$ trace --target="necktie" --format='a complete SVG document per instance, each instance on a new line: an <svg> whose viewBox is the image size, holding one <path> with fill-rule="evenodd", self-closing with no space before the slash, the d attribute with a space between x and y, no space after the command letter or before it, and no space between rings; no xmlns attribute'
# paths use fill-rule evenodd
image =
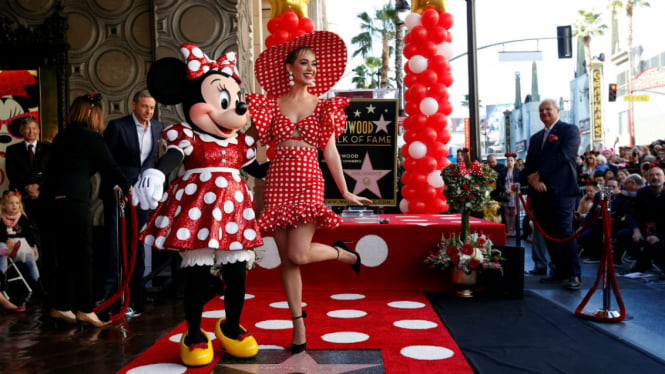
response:
<svg viewBox="0 0 665 374"><path fill-rule="evenodd" d="M31 166L33 165L34 155L33 148L34 148L33 144L29 144L28 147L29 161Z"/></svg>
<svg viewBox="0 0 665 374"><path fill-rule="evenodd" d="M547 139L550 131L551 130L546 128L545 131L543 138L543 142L542 143L541 148L543 148L547 140Z"/></svg>

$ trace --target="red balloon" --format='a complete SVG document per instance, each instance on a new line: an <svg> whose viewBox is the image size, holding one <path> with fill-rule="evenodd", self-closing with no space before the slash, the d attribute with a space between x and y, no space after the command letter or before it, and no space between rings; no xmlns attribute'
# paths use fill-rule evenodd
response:
<svg viewBox="0 0 665 374"><path fill-rule="evenodd" d="M437 133L447 125L447 117L441 113L437 112L427 118L427 125L437 131Z"/></svg>
<svg viewBox="0 0 665 374"><path fill-rule="evenodd" d="M446 100L444 101L439 103L439 112L447 116L448 116L452 113L453 109L452 103L448 100Z"/></svg>
<svg viewBox="0 0 665 374"><path fill-rule="evenodd" d="M442 27L438 26L434 27L429 29L429 40L433 42L438 45L439 44L443 43L446 39L447 35L448 32Z"/></svg>
<svg viewBox="0 0 665 374"><path fill-rule="evenodd" d="M405 160L411 158L408 152L408 144L410 144L410 142L406 142L406 144L400 148L400 153ZM406 136L407 131L404 135Z"/></svg>
<svg viewBox="0 0 665 374"><path fill-rule="evenodd" d="M304 33L309 33L313 31L314 26L312 20L307 17L304 17L300 16L299 19L299 27L298 25L299 30L306 32Z"/></svg>
<svg viewBox="0 0 665 374"><path fill-rule="evenodd" d="M440 55L436 55L431 57L428 62L428 67L440 74L447 71L450 71L450 64L444 56Z"/></svg>
<svg viewBox="0 0 665 374"><path fill-rule="evenodd" d="M416 131L418 132L417 139L418 140L426 144L429 144L437 140L437 131L430 127L425 126L420 128Z"/></svg>
<svg viewBox="0 0 665 374"><path fill-rule="evenodd" d="M438 21L439 25L446 29L447 30L451 28L453 24L453 15L447 12L442 14L441 14Z"/></svg>
<svg viewBox="0 0 665 374"><path fill-rule="evenodd" d="M430 155L431 155L437 159L443 159L447 157L448 155L448 147L444 144L438 141L437 141L432 144L428 146L428 150Z"/></svg>
<svg viewBox="0 0 665 374"><path fill-rule="evenodd" d="M404 77L404 84L406 87L410 87L417 83L418 81L418 77L416 74L412 73L408 74L407 73Z"/></svg>
<svg viewBox="0 0 665 374"><path fill-rule="evenodd" d="M404 198L410 201L411 200L418 197L418 192L415 186L404 186L401 190L403 198Z"/></svg>
<svg viewBox="0 0 665 374"><path fill-rule="evenodd" d="M419 113L420 113L419 104L418 102L410 101L405 103L405 110L407 114L412 115Z"/></svg>
<svg viewBox="0 0 665 374"><path fill-rule="evenodd" d="M418 82L423 84L426 86L428 86L437 81L438 76L436 72L433 71L428 69L424 71L420 74L418 74Z"/></svg>
<svg viewBox="0 0 665 374"><path fill-rule="evenodd" d="M419 47L421 55L429 59L430 58L436 55L438 51L438 47L437 46L433 41L429 40L420 43Z"/></svg>
<svg viewBox="0 0 665 374"><path fill-rule="evenodd" d="M426 97L427 93L427 89L425 85L421 83L417 83L410 87L407 91L408 91L410 96L410 100L416 101L419 102Z"/></svg>
<svg viewBox="0 0 665 374"><path fill-rule="evenodd" d="M443 144L448 144L451 138L451 134L449 130L447 128L442 130L438 133L438 135L437 140Z"/></svg>
<svg viewBox="0 0 665 374"><path fill-rule="evenodd" d="M416 130L422 127L427 126L428 120L426 116L421 113L418 113L408 117L406 117L410 119L410 126L412 129Z"/></svg>
<svg viewBox="0 0 665 374"><path fill-rule="evenodd" d="M267 28L270 33L273 34L279 30L281 29L281 22L279 18L275 16L275 18L270 19L267 24Z"/></svg>
<svg viewBox="0 0 665 374"><path fill-rule="evenodd" d="M413 29L409 31L409 34L411 34L411 39L414 44L419 44L427 40L428 40L428 33L424 26L418 25L413 28Z"/></svg>
<svg viewBox="0 0 665 374"><path fill-rule="evenodd" d="M448 32L446 38L446 42L452 43L453 39L452 37L452 33Z"/></svg>
<svg viewBox="0 0 665 374"><path fill-rule="evenodd" d="M306 34L308 33L303 30L299 29L292 33L292 38L295 38Z"/></svg>
<svg viewBox="0 0 665 374"><path fill-rule="evenodd" d="M412 42L412 38L410 33L406 33L404 36L404 41L405 45L410 43Z"/></svg>
<svg viewBox="0 0 665 374"><path fill-rule="evenodd" d="M424 201L412 201L408 199L406 200L409 200L408 209L408 213L418 214L422 214L426 212L425 211L426 206Z"/></svg>
<svg viewBox="0 0 665 374"><path fill-rule="evenodd" d="M413 73L410 68L408 62L408 61L404 64L403 69L405 74L413 74Z"/></svg>
<svg viewBox="0 0 665 374"><path fill-rule="evenodd" d="M283 29L280 29L274 34L276 43L279 44L283 43L289 40L290 34L287 30Z"/></svg>
<svg viewBox="0 0 665 374"><path fill-rule="evenodd" d="M427 174L421 173L416 170L412 175L411 180L411 182L415 185L425 185L427 182Z"/></svg>
<svg viewBox="0 0 665 374"><path fill-rule="evenodd" d="M438 102L441 102L449 99L449 93L446 86L440 83L436 83L432 85L431 85L428 92L428 95L435 98Z"/></svg>
<svg viewBox="0 0 665 374"><path fill-rule="evenodd" d="M403 135L403 137L405 141L407 144L411 144L412 143L418 139L418 132L413 129L408 129Z"/></svg>
<svg viewBox="0 0 665 374"><path fill-rule="evenodd" d="M430 186L427 184L422 187L419 191L420 195L418 198L423 200L427 202L430 202L434 200L437 196L435 188Z"/></svg>
<svg viewBox="0 0 665 374"><path fill-rule="evenodd" d="M412 43L405 45L404 50L403 48L403 53L406 58L409 59L418 54L418 48L416 44Z"/></svg>
<svg viewBox="0 0 665 374"><path fill-rule="evenodd" d="M440 198L436 198L438 199L435 199L431 207L433 211L434 214L438 214L440 213L447 212L448 211L448 207L444 200Z"/></svg>
<svg viewBox="0 0 665 374"><path fill-rule="evenodd" d="M405 185L407 185L411 184L411 178L412 172L410 171L404 171L402 174L401 178L401 182Z"/></svg>
<svg viewBox="0 0 665 374"><path fill-rule="evenodd" d="M423 26L429 30L437 25L439 21L439 15L436 10L430 8L423 12L421 16L421 22Z"/></svg>
<svg viewBox="0 0 665 374"><path fill-rule="evenodd" d="M426 174L428 174L437 169L437 163L434 157L426 156L420 159L419 159L417 164L416 165L417 171Z"/></svg>
<svg viewBox="0 0 665 374"><path fill-rule="evenodd" d="M450 71L446 71L444 72L438 76L438 81L443 84L447 86L445 87L449 87L452 85L453 81L453 77L451 72Z"/></svg>
<svg viewBox="0 0 665 374"><path fill-rule="evenodd" d="M298 28L299 23L299 19L298 14L294 11L290 9L288 9L281 15L281 19L283 28L289 31L293 32L297 30Z"/></svg>
<svg viewBox="0 0 665 374"><path fill-rule="evenodd" d="M404 169L408 171L412 171L414 172L418 171L418 160L410 157L404 160Z"/></svg>
<svg viewBox="0 0 665 374"><path fill-rule="evenodd" d="M277 44L276 41L276 39L274 35L270 35L266 38L265 42L266 48L269 48Z"/></svg>

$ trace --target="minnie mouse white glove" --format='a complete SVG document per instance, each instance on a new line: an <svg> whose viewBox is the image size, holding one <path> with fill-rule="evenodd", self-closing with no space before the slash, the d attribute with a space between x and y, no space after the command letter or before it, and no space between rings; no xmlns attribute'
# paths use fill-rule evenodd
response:
<svg viewBox="0 0 665 374"><path fill-rule="evenodd" d="M163 187L165 180L165 174L157 169L146 169L142 174L134 187L133 193L132 204L135 206L140 206L141 209L146 210L151 209L151 210L156 208L163 194Z"/></svg>

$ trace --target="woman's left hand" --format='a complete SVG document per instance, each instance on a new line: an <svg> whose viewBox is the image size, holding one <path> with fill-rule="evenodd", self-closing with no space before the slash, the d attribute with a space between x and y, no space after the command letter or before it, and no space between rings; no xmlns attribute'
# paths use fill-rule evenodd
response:
<svg viewBox="0 0 665 374"><path fill-rule="evenodd" d="M371 203L371 200L365 197L359 196L348 191L343 194L344 199L356 205L362 205Z"/></svg>

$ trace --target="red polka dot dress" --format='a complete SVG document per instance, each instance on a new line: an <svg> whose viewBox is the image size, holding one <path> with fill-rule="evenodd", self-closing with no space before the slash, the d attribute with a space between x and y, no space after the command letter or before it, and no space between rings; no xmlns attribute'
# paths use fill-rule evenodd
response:
<svg viewBox="0 0 665 374"><path fill-rule="evenodd" d="M288 228L297 227L299 223L315 223L318 228L332 229L340 225L341 220L334 212L324 205L324 181L319 165L317 148L321 149L325 147L331 136L337 137L342 133L346 119L344 112L349 103L349 99L343 98L319 99L314 113L295 124L280 113L275 98L251 93L247 98L252 119L259 133L262 144L267 145L271 144L276 145L292 138L293 131L297 129L303 140L317 147L276 147L274 158L271 162L266 179L264 203L264 209L259 219L260 230L270 234L277 228Z"/></svg>
<svg viewBox="0 0 665 374"><path fill-rule="evenodd" d="M252 249L263 244L255 217L255 208L252 194L239 172L240 168L254 161L256 154L256 144L252 137L239 132L235 138L221 140L204 133L196 132L187 123L180 123L169 127L163 131L162 137L168 148L175 148L181 151L185 157L183 163L186 172L171 184L140 236L145 243L156 248L184 252L203 250L199 256L183 256L183 260L194 262L183 266L210 264L209 256L217 250L238 251L238 258L232 258L230 262L249 260L246 255L240 255L242 249Z"/></svg>

